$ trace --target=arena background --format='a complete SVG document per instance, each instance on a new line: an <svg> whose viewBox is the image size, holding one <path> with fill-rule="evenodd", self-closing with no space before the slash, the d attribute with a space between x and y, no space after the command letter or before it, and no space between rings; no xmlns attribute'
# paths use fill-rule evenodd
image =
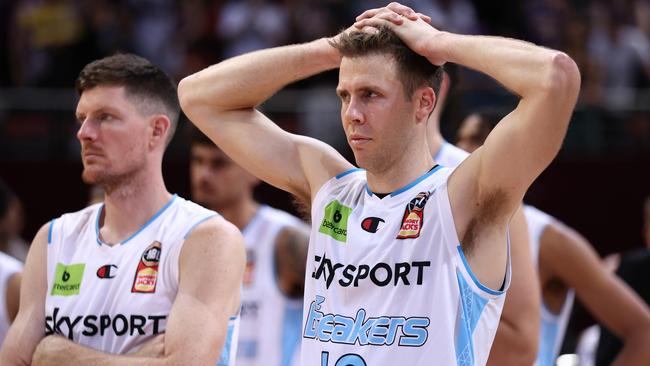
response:
<svg viewBox="0 0 650 366"><path fill-rule="evenodd" d="M78 127L73 113L77 98L72 88L77 73L89 61L118 51L139 53L162 67L177 80L208 65L249 50L305 41L335 33L352 22L362 10L386 4L374 1L317 0L308 1L286 0L211 1L207 0L39 0L0 0L0 177L7 182L22 200L25 215L22 236L29 242L41 224L65 212L81 209L88 201L88 187L80 181L81 166L75 133ZM568 0L490 1L418 0L402 2L432 17L433 23L443 29L461 33L498 35L519 38L564 51L575 59L582 72L582 90L569 132L559 156L530 189L526 201L556 216L585 235L601 255L641 247L641 209L644 198L650 195L650 0L612 0L608 1ZM340 127L339 106L334 90L337 72L331 72L290 86L266 103L262 109L286 129L326 140L352 160ZM443 118L443 135L453 142L456 127L468 113L479 110L508 111L515 107L516 99L491 80L472 71L451 66L453 88ZM165 158L163 170L169 190L189 199L188 148L189 123L183 119ZM256 191L259 199L277 207L293 210L289 196L264 184ZM572 335L590 321L578 306L564 348L571 349Z"/></svg>

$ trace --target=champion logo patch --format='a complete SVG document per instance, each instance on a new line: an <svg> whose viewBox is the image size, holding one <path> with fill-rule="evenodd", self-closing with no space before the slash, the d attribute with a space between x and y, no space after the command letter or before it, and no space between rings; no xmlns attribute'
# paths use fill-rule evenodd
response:
<svg viewBox="0 0 650 366"><path fill-rule="evenodd" d="M377 217L366 217L361 223L361 228L365 231L372 233L376 233L378 231L380 223L384 223L386 221L382 219Z"/></svg>
<svg viewBox="0 0 650 366"><path fill-rule="evenodd" d="M131 292L134 293L154 293L156 287L158 270L161 253L162 244L158 241L154 241L145 250L142 255L137 268Z"/></svg>
<svg viewBox="0 0 650 366"><path fill-rule="evenodd" d="M396 239L406 239L419 237L424 221L424 209L431 192L421 192L407 204L400 229Z"/></svg>
<svg viewBox="0 0 650 366"><path fill-rule="evenodd" d="M115 277L117 272L117 266L112 264L108 264L103 266L102 266L97 270L96 274L98 278L105 279L110 279Z"/></svg>

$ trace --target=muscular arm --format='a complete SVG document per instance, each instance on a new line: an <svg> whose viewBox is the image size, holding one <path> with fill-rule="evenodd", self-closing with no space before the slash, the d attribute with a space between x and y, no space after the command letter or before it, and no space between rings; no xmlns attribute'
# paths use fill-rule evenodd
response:
<svg viewBox="0 0 650 366"><path fill-rule="evenodd" d="M179 97L183 110L190 120L234 160L259 178L308 202L324 182L339 173L353 166L331 147L315 139L291 134L281 129L255 108L287 84L339 66L341 56L324 38L309 43L280 47L253 52L224 61L183 79L179 85Z"/></svg>
<svg viewBox="0 0 650 366"><path fill-rule="evenodd" d="M532 365L537 355L538 341L539 337L540 291L536 269L533 263L529 243L527 226L522 209L519 209L511 221L509 230L510 234L512 269L513 274L499 325L488 361L488 365Z"/></svg>
<svg viewBox="0 0 650 366"><path fill-rule="evenodd" d="M47 278L46 274L47 262L47 239L49 223L40 228L33 241L24 267L18 313L7 334L0 355L0 364L11 366L25 366L31 364L32 356L38 344L44 336L45 330L45 299L47 288Z"/></svg>
<svg viewBox="0 0 650 366"><path fill-rule="evenodd" d="M547 271L564 282L569 287L574 288L577 296L598 321L623 340L625 346L612 365L647 365L650 355L650 311L640 298L621 280L604 268L597 255L586 240L580 234L560 223L553 223L547 227L541 237L540 256L540 266L544 266Z"/></svg>
<svg viewBox="0 0 650 366"><path fill-rule="evenodd" d="M77 365L127 365L131 366L144 365L215 365L218 359L226 338L229 318L237 313L239 306L240 286L243 274L245 253L241 235L235 227L219 217L207 221L198 226L187 239L182 249L179 262L180 270L179 290L170 313L164 339L164 355L160 357L114 355L96 351L79 345L61 337L48 337L43 340L35 352L33 362L34 366Z"/></svg>
<svg viewBox="0 0 650 366"><path fill-rule="evenodd" d="M278 235L276 239L275 250L275 268L278 280L278 285L284 294L291 298L302 298L304 291L305 274L309 240L309 229L305 226L298 227L285 227Z"/></svg>

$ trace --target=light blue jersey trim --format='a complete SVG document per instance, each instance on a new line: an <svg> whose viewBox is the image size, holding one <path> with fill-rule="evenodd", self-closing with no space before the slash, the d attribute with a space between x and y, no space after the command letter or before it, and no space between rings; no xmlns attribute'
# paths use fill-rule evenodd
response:
<svg viewBox="0 0 650 366"><path fill-rule="evenodd" d="M364 170L360 168L352 168L350 169L345 171L335 176L336 179L339 179L349 174L354 172Z"/></svg>
<svg viewBox="0 0 650 366"><path fill-rule="evenodd" d="M436 172L437 171L443 166L439 165L436 165L436 166L412 182L405 186L391 193L390 192L390 197L393 197L398 195L408 190ZM373 196L373 192L369 189L367 182L365 186L366 188L366 192L367 192L369 196Z"/></svg>
<svg viewBox="0 0 650 366"><path fill-rule="evenodd" d="M474 355L473 334L483 311L488 302L488 300L473 292L471 288L459 270L456 271L460 294L460 309L456 327L457 333L455 342L457 365L462 366L473 366L475 363Z"/></svg>
<svg viewBox="0 0 650 366"><path fill-rule="evenodd" d="M445 145L449 145L449 143L445 140L443 140L443 142L433 158L434 162L436 162L437 163L439 158L442 153L443 149L447 146Z"/></svg>
<svg viewBox="0 0 650 366"><path fill-rule="evenodd" d="M393 197L397 195L406 191L419 183L423 180L427 178L443 167L439 165L438 165L414 181L407 185L391 193L390 196Z"/></svg>
<svg viewBox="0 0 650 366"><path fill-rule="evenodd" d="M212 218L218 215L215 213L213 213L201 219L190 227L190 228L186 233L183 238L185 240L197 226L211 218Z"/></svg>
<svg viewBox="0 0 650 366"><path fill-rule="evenodd" d="M467 271L475 284L482 290L489 294L494 295L500 295L504 293L506 291L499 291L493 290L487 287L480 283L480 281L476 278L469 265L467 261L463 251L460 245L458 245L457 248L458 252Z"/></svg>
<svg viewBox="0 0 650 366"><path fill-rule="evenodd" d="M282 338L282 345L281 366L290 366L294 357L294 355L299 346L302 333L302 306L293 308L286 305L284 312Z"/></svg>
<svg viewBox="0 0 650 366"><path fill-rule="evenodd" d="M48 244L51 244L52 242L52 235L54 223L56 219L52 219L50 222L50 225L48 231Z"/></svg>
<svg viewBox="0 0 650 366"><path fill-rule="evenodd" d="M170 200L139 229L125 240L120 243L125 244L136 236L154 221L176 200L177 196L175 193ZM99 245L103 244L100 239L99 224L100 218L105 205L103 203L99 208L98 214L97 215L95 229L97 242Z"/></svg>
<svg viewBox="0 0 650 366"><path fill-rule="evenodd" d="M535 366L551 366L555 365L554 359L557 355L554 354L555 343L558 333L559 327L557 322L552 323L542 319L540 326L540 331L539 348L536 361Z"/></svg>
<svg viewBox="0 0 650 366"><path fill-rule="evenodd" d="M230 361L231 356L230 353L232 349L233 339L233 335L236 324L235 321L238 317L230 317L226 337L220 358L215 366L231 366Z"/></svg>

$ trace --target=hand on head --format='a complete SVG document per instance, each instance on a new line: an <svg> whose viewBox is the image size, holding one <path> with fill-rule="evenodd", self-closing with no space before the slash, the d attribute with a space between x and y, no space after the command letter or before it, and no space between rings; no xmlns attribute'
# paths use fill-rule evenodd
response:
<svg viewBox="0 0 650 366"><path fill-rule="evenodd" d="M442 48L439 44L435 44L436 47L431 47L434 42L430 42L434 36L443 33L430 25L431 19L429 16L419 13L408 7L395 2L393 2L385 7L367 10L356 18L356 21L353 26L357 30L368 32L372 32L382 27L387 27L394 31L402 40L405 44L415 52L427 58L432 64L440 66L446 62L442 53Z"/></svg>

